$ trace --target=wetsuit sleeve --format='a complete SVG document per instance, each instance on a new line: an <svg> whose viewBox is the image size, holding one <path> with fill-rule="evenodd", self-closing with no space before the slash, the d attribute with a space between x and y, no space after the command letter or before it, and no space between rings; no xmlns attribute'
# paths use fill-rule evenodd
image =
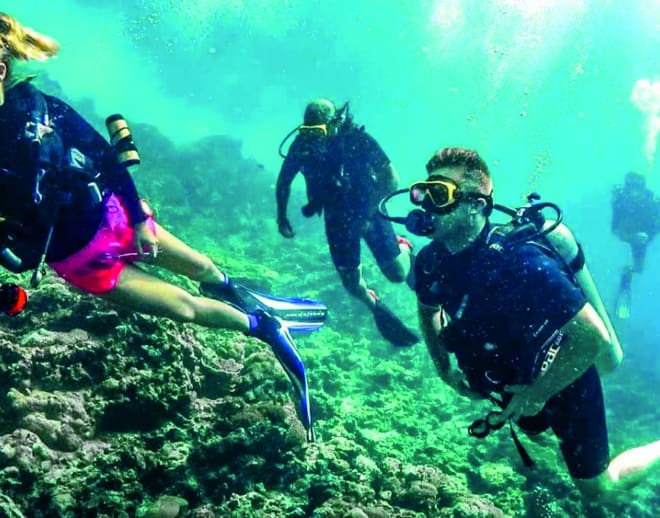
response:
<svg viewBox="0 0 660 518"><path fill-rule="evenodd" d="M362 140L363 154L366 158L366 162L376 171L386 168L390 163L390 159L380 145L372 136L365 132L364 131Z"/></svg>
<svg viewBox="0 0 660 518"><path fill-rule="evenodd" d="M66 148L74 147L93 160L100 171L100 184L119 196L125 204L133 226L146 220L146 216L142 210L137 189L127 169L117 164L113 151L110 145L86 120L67 104L54 96L46 96L49 112L55 127L60 134Z"/></svg>
<svg viewBox="0 0 660 518"><path fill-rule="evenodd" d="M278 220L287 218L287 207L291 189L291 185L295 177L300 170L301 165L297 159L294 146L294 142L282 165L277 179L276 190L277 216Z"/></svg>
<svg viewBox="0 0 660 518"><path fill-rule="evenodd" d="M414 276L414 281L413 288L417 296L418 302L423 305L433 307L440 307L438 296L431 291L431 287L433 283L431 272L432 268L428 268L433 257L432 243L423 248L417 255L413 266Z"/></svg>
<svg viewBox="0 0 660 518"><path fill-rule="evenodd" d="M623 190L623 186L617 186L613 188L611 204L612 210L612 215L611 232L621 238L622 230L622 215L624 211Z"/></svg>
<svg viewBox="0 0 660 518"><path fill-rule="evenodd" d="M114 152L110 151L109 163L103 171L112 171L107 175L109 179L105 182L111 191L118 195L124 203L129 214L131 225L134 226L145 221L147 217L142 208L137 188L130 174L126 168L117 164L114 156Z"/></svg>
<svg viewBox="0 0 660 518"><path fill-rule="evenodd" d="M655 236L660 230L660 198L654 197L653 210L653 229L651 237Z"/></svg>

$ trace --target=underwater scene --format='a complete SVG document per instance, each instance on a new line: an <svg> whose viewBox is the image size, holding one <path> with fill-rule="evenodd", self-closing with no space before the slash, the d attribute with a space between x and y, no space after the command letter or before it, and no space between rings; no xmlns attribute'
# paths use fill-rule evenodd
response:
<svg viewBox="0 0 660 518"><path fill-rule="evenodd" d="M32 0L6 0L0 10L0 302L3 312L0 330L0 517L323 518L658 517L660 513L660 318L660 158L656 160L660 113L660 3L656 0ZM494 223L532 233L495 243L505 282L500 284L481 255L464 256ZM500 325L510 336L532 318L540 326L515 336L512 360L502 360L509 347L483 337ZM452 326L472 314L478 292L492 329ZM516 419L546 415L545 425L531 431ZM523 249L541 262L536 270L518 257ZM470 299L457 279L470 283ZM606 489L590 491L597 478ZM551 236L563 235L564 249Z"/></svg>

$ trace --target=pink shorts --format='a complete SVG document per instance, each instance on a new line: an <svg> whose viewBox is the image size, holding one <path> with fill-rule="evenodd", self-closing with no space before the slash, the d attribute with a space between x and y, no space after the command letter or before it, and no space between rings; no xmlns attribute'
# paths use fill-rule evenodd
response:
<svg viewBox="0 0 660 518"><path fill-rule="evenodd" d="M140 260L134 242L134 229L130 226L128 213L121 199L113 193L105 203L105 209L104 220L99 229L92 239L84 248L63 260L49 264L57 274L69 283L84 291L94 294L100 294L108 292L115 288L125 266ZM155 233L155 222L150 215L147 220L150 229Z"/></svg>

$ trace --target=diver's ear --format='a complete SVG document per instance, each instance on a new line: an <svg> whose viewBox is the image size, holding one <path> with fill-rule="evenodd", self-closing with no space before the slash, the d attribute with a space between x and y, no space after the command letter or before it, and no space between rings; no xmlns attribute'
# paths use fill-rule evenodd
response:
<svg viewBox="0 0 660 518"><path fill-rule="evenodd" d="M5 63L1 63L0 61L0 82L2 82L6 79L7 75L7 66Z"/></svg>

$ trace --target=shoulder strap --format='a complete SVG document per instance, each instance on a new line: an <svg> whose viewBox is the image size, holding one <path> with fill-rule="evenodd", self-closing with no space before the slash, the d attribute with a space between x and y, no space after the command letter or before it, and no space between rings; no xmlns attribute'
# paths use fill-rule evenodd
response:
<svg viewBox="0 0 660 518"><path fill-rule="evenodd" d="M532 245L537 247L550 257L554 258L565 272L575 281L575 274L585 265L585 257L581 246L578 243L578 255L569 260L563 257L560 253L545 235L539 235L538 231L534 225L530 223L531 228L526 228L527 225L522 225L517 227L509 223L505 224L495 225L487 237L487 249L501 255L505 254L506 252L524 244Z"/></svg>

